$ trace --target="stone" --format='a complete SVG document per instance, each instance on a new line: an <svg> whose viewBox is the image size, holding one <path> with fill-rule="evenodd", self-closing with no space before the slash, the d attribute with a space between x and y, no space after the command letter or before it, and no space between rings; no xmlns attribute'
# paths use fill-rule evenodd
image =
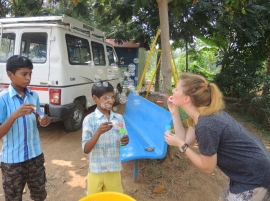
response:
<svg viewBox="0 0 270 201"><path fill-rule="evenodd" d="M163 192L165 188L163 185L157 185L154 190L153 192L157 194L159 194Z"/></svg>

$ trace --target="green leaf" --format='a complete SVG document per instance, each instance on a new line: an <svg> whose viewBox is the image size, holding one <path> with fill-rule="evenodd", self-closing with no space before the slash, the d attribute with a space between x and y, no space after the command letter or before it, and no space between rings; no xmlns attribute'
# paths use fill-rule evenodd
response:
<svg viewBox="0 0 270 201"><path fill-rule="evenodd" d="M243 13L241 14L246 14L245 8L243 7L241 11Z"/></svg>

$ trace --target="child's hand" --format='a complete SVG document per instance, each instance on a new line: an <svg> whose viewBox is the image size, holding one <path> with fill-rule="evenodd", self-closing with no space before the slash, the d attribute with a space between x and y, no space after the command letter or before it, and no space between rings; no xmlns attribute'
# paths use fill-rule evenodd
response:
<svg viewBox="0 0 270 201"><path fill-rule="evenodd" d="M120 140L121 144L124 146L128 144L129 143L129 139L128 135L123 135L123 136Z"/></svg>
<svg viewBox="0 0 270 201"><path fill-rule="evenodd" d="M111 122L104 122L103 124L102 122L96 132L100 135L106 132L112 128L113 127L113 123Z"/></svg>
<svg viewBox="0 0 270 201"><path fill-rule="evenodd" d="M15 118L18 118L25 115L30 114L34 111L35 111L35 105L31 104L23 104L14 112Z"/></svg>
<svg viewBox="0 0 270 201"><path fill-rule="evenodd" d="M38 117L38 118L40 125L40 126L45 127L47 127L50 123L50 117L46 114L41 118L42 117Z"/></svg>

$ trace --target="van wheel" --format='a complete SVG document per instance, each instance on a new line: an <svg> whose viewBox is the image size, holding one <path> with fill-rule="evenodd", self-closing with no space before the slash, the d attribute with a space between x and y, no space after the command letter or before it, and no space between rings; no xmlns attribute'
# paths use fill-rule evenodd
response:
<svg viewBox="0 0 270 201"><path fill-rule="evenodd" d="M64 124L65 130L69 132L76 131L80 129L82 125L84 114L84 109L83 105L80 101L76 100L74 100L74 108L71 116L64 120Z"/></svg>

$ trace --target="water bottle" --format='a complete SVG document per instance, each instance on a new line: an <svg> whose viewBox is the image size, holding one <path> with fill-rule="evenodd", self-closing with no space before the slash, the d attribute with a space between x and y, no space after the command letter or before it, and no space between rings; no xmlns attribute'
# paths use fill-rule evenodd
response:
<svg viewBox="0 0 270 201"><path fill-rule="evenodd" d="M121 143L121 139L125 134L125 129L124 128L120 128L119 132L120 134L120 145L123 146L125 145Z"/></svg>
<svg viewBox="0 0 270 201"><path fill-rule="evenodd" d="M165 128L165 134L171 134L171 126L170 125L166 125Z"/></svg>
<svg viewBox="0 0 270 201"><path fill-rule="evenodd" d="M39 117L42 119L44 116L44 111L40 111L42 112L39 112Z"/></svg>

